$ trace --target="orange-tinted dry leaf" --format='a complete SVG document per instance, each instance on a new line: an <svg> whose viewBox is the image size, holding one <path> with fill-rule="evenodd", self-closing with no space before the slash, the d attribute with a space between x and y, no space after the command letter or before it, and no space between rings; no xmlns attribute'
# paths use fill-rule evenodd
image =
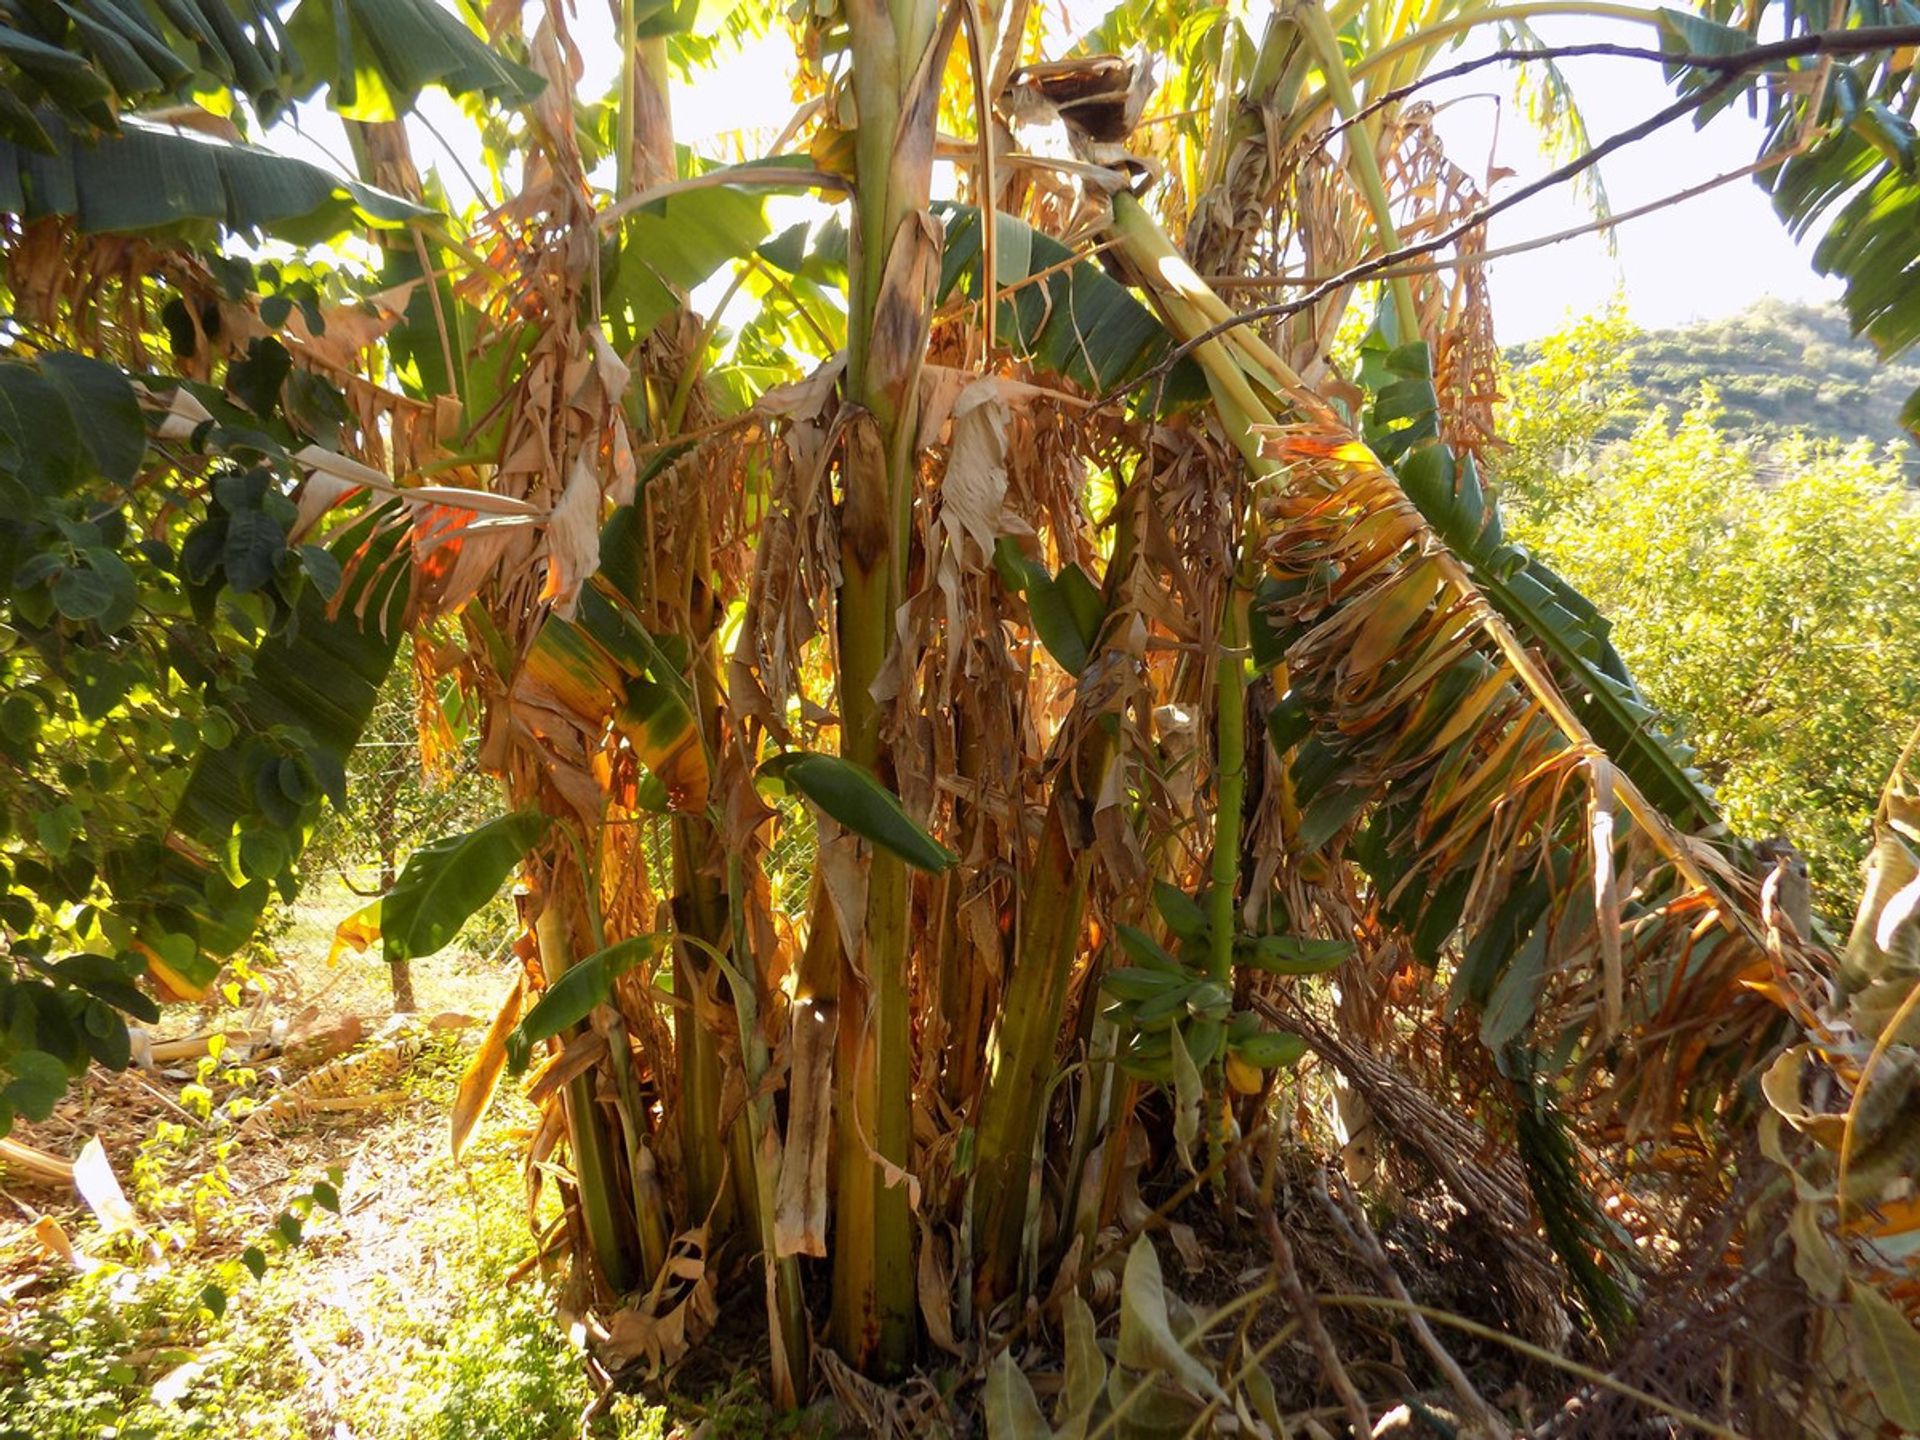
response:
<svg viewBox="0 0 1920 1440"><path fill-rule="evenodd" d="M500 1007L460 1079L450 1116L451 1151L454 1158L459 1159L466 1141L491 1102L505 1063L507 1038L518 1021L524 997L524 975L517 973Z"/></svg>
<svg viewBox="0 0 1920 1440"><path fill-rule="evenodd" d="M35 1241L45 1253L59 1257L83 1272L96 1268L99 1262L85 1255L76 1248L64 1229L54 1217L42 1214L33 1224L32 1233Z"/></svg>

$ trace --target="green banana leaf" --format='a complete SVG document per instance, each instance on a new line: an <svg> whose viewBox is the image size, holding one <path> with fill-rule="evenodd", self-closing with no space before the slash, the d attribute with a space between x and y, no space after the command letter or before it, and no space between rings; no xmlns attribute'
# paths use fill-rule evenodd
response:
<svg viewBox="0 0 1920 1440"><path fill-rule="evenodd" d="M112 135L125 120L116 110L171 101L189 102L210 78L246 98L269 125L293 103L326 87L332 107L359 120L393 119L411 109L423 87L435 84L456 95L478 94L512 105L532 99L544 86L540 77L492 47L453 10L433 0L302 0L288 21L284 0L154 0L147 6L125 0L69 0L61 5L0 0L0 53L20 75L0 85L0 136L48 154L53 147L41 104L64 125Z"/></svg>
<svg viewBox="0 0 1920 1440"><path fill-rule="evenodd" d="M249 939L273 882L291 889L294 864L324 796L344 805L346 758L362 734L396 653L411 582L407 565L384 563L404 537L404 528L385 525L395 501L346 526L327 548L345 564L364 550L343 591L330 603L309 584L299 594L292 624L260 645L250 676L218 697L234 733L204 740L172 819L170 841L156 853L129 856L127 864L152 866L150 930L197 935L203 957L228 954ZM222 863L246 835L257 836L255 858L279 863L233 866Z"/></svg>
<svg viewBox="0 0 1920 1440"><path fill-rule="evenodd" d="M118 135L88 139L72 131L56 114L43 110L39 116L51 150L42 154L15 141L0 140L0 209L28 220L69 215L83 233L164 231L210 240L217 229L232 232L268 231L292 243L316 243L358 226L394 227L432 216L430 210L296 158L132 118L123 119Z"/></svg>
<svg viewBox="0 0 1920 1440"><path fill-rule="evenodd" d="M1104 393L1163 361L1175 344L1151 311L1095 262L1077 261L1065 245L1009 216L996 214L996 290L1020 286L996 311L997 340L1039 367L1061 374L1091 392ZM982 294L983 230L978 207L944 202L933 206L947 228L938 300L946 303L957 290L976 300ZM1187 358L1171 369L1163 384L1148 391L1142 401L1162 413L1203 401L1208 393L1200 368Z"/></svg>
<svg viewBox="0 0 1920 1440"><path fill-rule="evenodd" d="M398 879L380 901L380 925L385 961L394 963L434 953L450 944L468 920L497 893L501 884L548 827L548 818L537 811L523 811L497 818L469 831L433 841L413 851Z"/></svg>

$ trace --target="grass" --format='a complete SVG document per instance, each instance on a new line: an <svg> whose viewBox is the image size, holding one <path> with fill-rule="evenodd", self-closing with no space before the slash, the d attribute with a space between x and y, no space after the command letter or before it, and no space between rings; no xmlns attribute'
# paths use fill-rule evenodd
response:
<svg viewBox="0 0 1920 1440"><path fill-rule="evenodd" d="M242 1141L232 1122L288 1078L235 1057L201 1064L196 1075L94 1076L48 1127L23 1127L20 1137L67 1155L97 1132L147 1231L144 1236L106 1236L69 1194L21 1192L53 1216L95 1267L84 1273L35 1249L27 1224L0 1231L0 1440L311 1440L549 1440L577 1436L594 1392L547 1277L507 1278L534 1250L522 1165L535 1113L509 1082L456 1166L447 1147L447 1110L475 1031L432 1030L405 1074L406 1100L381 1109L317 1115ZM386 975L376 956L323 965L333 922L360 903L338 886L323 889L290 914L275 946L282 958L261 977L274 1011L362 1015L373 1033L390 1009ZM423 1015L456 1011L486 1022L504 984L504 969L468 951L419 962L415 977ZM661 1440L684 1429L669 1410L623 1394L593 1419L594 1440ZM770 1429L750 1387L683 1410L715 1423L709 1434L761 1435ZM332 1167L338 1170L338 1213L303 1200ZM168 1032L239 1023L232 1010L174 1019ZM299 1244L276 1238L276 1221L289 1207L306 1212ZM257 1280L240 1257L253 1245L268 1259ZM546 1185L539 1218L550 1221L556 1197ZM208 1306L209 1285L226 1297L221 1315Z"/></svg>
<svg viewBox="0 0 1920 1440"><path fill-rule="evenodd" d="M444 1108L462 1059L454 1041L440 1041L415 1063L413 1102L356 1130L325 1131L318 1140L344 1167L340 1214L312 1209L299 1246L277 1246L264 1230L228 1234L160 1260L138 1254L139 1242L77 1232L82 1252L118 1256L88 1274L69 1274L6 1318L7 1344L0 1364L0 1434L43 1440L164 1440L213 1434L262 1440L349 1435L358 1440L538 1440L577 1435L590 1393L581 1359L557 1316L553 1293L537 1278L509 1286L508 1272L531 1251L519 1158L531 1112L517 1097L504 1096L458 1168L446 1153ZM623 1396L591 1433L605 1440L663 1436L665 1414ZM235 1259L248 1241L270 1256L264 1277L255 1281ZM215 1284L230 1297L217 1318L201 1298Z"/></svg>

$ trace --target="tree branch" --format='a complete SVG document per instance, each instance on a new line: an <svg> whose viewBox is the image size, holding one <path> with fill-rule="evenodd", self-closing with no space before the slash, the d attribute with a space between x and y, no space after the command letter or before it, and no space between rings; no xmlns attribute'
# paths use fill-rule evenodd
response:
<svg viewBox="0 0 1920 1440"><path fill-rule="evenodd" d="M1328 130L1327 140L1385 108L1430 87L1471 74L1495 64L1594 57L1632 59L1657 62L1678 69L1691 69L1738 76L1787 60L1817 56L1848 56L1920 45L1920 24L1820 31L1723 55L1683 52L1605 42L1595 42L1553 47L1506 47L1419 78L1389 90Z"/></svg>
<svg viewBox="0 0 1920 1440"><path fill-rule="evenodd" d="M1797 145L1767 155L1750 165L1744 166L1630 209L1600 217L1579 225L1492 249L1404 265L1379 275L1380 279L1415 277L1487 262L1551 246L1590 233L1600 232L1705 194L1721 186L1776 167L1805 147ZM1206 283L1217 292L1254 289L1316 286L1324 283L1325 276L1268 275L1264 276L1206 276Z"/></svg>
<svg viewBox="0 0 1920 1440"><path fill-rule="evenodd" d="M1096 410L1166 376L1184 357L1233 328L1297 314L1344 288L1365 280L1446 267L1437 265L1408 272L1400 268L1445 248L1497 215L1586 171L1611 153L1648 136L1726 93L1751 73L1781 61L1814 56L1847 56L1920 45L1920 24L1820 31L1765 44L1723 56L1600 43L1542 48L1505 48L1390 90L1329 132L1330 136L1420 89L1502 62L1596 56L1653 60L1676 68L1706 71L1717 76L1712 82L1509 195L1482 206L1438 236L1375 257L1317 282L1304 296L1242 312L1179 345L1162 361L1099 397L1091 409ZM1731 178L1723 177L1616 218L1614 224L1697 194ZM1565 239L1583 231L1574 230L1492 253L1504 254ZM1770 157L1750 168L1750 173L1777 162Z"/></svg>

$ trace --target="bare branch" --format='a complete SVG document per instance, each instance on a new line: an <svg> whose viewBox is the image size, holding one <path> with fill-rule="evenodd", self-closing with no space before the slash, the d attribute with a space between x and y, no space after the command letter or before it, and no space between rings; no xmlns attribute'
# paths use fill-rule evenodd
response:
<svg viewBox="0 0 1920 1440"><path fill-rule="evenodd" d="M1805 147L1797 145L1772 153L1755 162L1633 208L1604 216L1577 226L1492 249L1414 263L1381 273L1379 279L1414 277L1487 262L1543 248L1591 233L1601 232L1692 199L1727 184L1776 167ZM1206 284L1218 291L1318 286L1324 282L1325 276L1206 276Z"/></svg>
<svg viewBox="0 0 1920 1440"><path fill-rule="evenodd" d="M1908 25L1821 31L1721 56L1605 42L1593 42L1563 46L1508 46L1390 89L1327 131L1329 139L1381 110L1419 92L1497 64L1595 57L1649 61L1680 69L1739 75L1761 70L1777 62L1813 56L1849 56L1920 44L1920 26Z"/></svg>

